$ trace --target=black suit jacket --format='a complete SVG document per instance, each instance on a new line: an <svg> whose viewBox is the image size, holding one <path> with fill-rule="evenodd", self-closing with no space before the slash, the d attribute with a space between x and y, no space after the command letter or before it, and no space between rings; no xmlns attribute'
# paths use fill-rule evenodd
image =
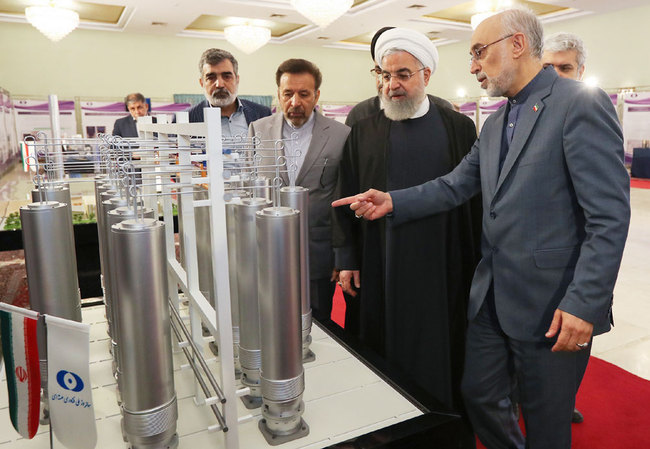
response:
<svg viewBox="0 0 650 449"><path fill-rule="evenodd" d="M124 137L138 137L138 134L135 120L130 114L122 118L116 120L114 126L112 133L114 135Z"/></svg>
<svg viewBox="0 0 650 449"><path fill-rule="evenodd" d="M264 117L271 115L271 111L268 107L243 99L238 99L241 103L247 124ZM188 110L190 123L199 122L203 122L204 120L203 108L210 107L207 100L203 100L203 101L193 106Z"/></svg>

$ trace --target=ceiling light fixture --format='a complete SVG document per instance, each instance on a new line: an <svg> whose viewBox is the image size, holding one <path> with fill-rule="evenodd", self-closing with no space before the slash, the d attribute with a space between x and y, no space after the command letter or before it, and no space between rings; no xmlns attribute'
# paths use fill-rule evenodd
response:
<svg viewBox="0 0 650 449"><path fill-rule="evenodd" d="M25 9L25 15L29 23L31 24L52 41L58 42L77 27L79 23L79 17L78 13L72 10L59 7L52 1L49 6L30 6Z"/></svg>
<svg viewBox="0 0 650 449"><path fill-rule="evenodd" d="M487 12L482 12L472 15L470 19L471 26L473 30L477 28L480 23L486 19L497 13L496 11L485 11Z"/></svg>
<svg viewBox="0 0 650 449"><path fill-rule="evenodd" d="M271 39L271 30L268 28L250 25L235 25L224 28L226 40L243 52L247 54L251 54L266 44Z"/></svg>
<svg viewBox="0 0 650 449"><path fill-rule="evenodd" d="M301 14L323 29L347 12L353 4L353 0L291 0L291 5Z"/></svg>

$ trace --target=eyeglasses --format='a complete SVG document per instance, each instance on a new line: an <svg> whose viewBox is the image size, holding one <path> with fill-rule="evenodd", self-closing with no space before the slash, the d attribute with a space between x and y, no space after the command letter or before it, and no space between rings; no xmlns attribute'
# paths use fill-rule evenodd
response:
<svg viewBox="0 0 650 449"><path fill-rule="evenodd" d="M470 50L470 65L475 61L479 61L483 57L483 53L485 49L486 49L490 46L500 42L513 36L515 34L510 34L495 41L490 43Z"/></svg>
<svg viewBox="0 0 650 449"><path fill-rule="evenodd" d="M380 68L377 66L371 69L370 70L370 74L373 76L378 77L376 76L381 76L382 73L381 68Z"/></svg>
<svg viewBox="0 0 650 449"><path fill-rule="evenodd" d="M422 68L413 72L405 72L407 71L396 73L397 74L392 74L388 72L382 72L381 74L382 82L389 83L392 78L396 78L399 82L404 83L408 82L415 74L426 69L426 67L422 67Z"/></svg>

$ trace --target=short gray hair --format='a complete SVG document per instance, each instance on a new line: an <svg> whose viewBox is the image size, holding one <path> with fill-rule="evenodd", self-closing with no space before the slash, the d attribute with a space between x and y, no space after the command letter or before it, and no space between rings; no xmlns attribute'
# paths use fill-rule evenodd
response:
<svg viewBox="0 0 650 449"><path fill-rule="evenodd" d="M233 66L234 74L238 76L238 63L234 56L228 51L216 48L210 48L204 52L201 56L199 63L199 71L203 76L203 67L205 64L212 65L216 65L227 59L230 60Z"/></svg>
<svg viewBox="0 0 650 449"><path fill-rule="evenodd" d="M530 52L531 56L541 59L543 51L543 28L540 21L531 9L521 7L504 10L501 15L503 29L506 35L520 32L525 35L529 43Z"/></svg>
<svg viewBox="0 0 650 449"><path fill-rule="evenodd" d="M586 49L582 40L580 37L572 33L560 32L551 35L547 37L544 43L544 51L557 52L572 50L576 51L576 57L578 65L578 68L584 66L587 55Z"/></svg>

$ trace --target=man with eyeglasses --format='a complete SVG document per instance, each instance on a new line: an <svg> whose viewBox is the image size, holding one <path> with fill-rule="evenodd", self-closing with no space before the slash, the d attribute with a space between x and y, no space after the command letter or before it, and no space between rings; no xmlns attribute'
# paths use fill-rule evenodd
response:
<svg viewBox="0 0 650 449"><path fill-rule="evenodd" d="M311 62L303 59L289 59L280 64L276 72L278 103L281 110L272 116L263 118L250 124L249 135L274 142L283 139L285 143L286 166L280 173L284 185L289 185L292 179L294 185L309 188L309 232L310 298L313 317L320 322L330 321L335 285L334 281L338 273L334 271L334 258L331 233L331 209L330 204L333 199L342 149L350 130L348 126L324 116L315 109L319 98L322 75L318 67ZM267 159L269 166L277 162L271 158L263 158L262 166Z"/></svg>
<svg viewBox="0 0 650 449"><path fill-rule="evenodd" d="M348 204L354 213L372 221L391 212L394 226L454 208L479 192L483 193L482 256L473 278L469 304L466 360L462 391L474 429L487 448L569 449L571 445L571 419L575 404L575 396L587 366L592 337L611 330L612 295L630 223L629 177L623 163L623 137L615 110L607 94L576 81L559 77L552 67L542 68L543 30L540 21L530 10L510 9L482 21L471 37L470 70L490 96L506 96L509 102L489 117L469 155L449 174L416 187L388 193L373 191L332 203L336 206ZM515 384L518 390L521 409L526 427L526 438L522 435L510 399Z"/></svg>
<svg viewBox="0 0 650 449"><path fill-rule="evenodd" d="M246 100L237 98L239 84L238 63L234 56L229 52L221 49L211 48L202 53L198 66L200 74L199 83L204 90L205 100L189 109L189 122L204 122L203 109L207 107L221 107L221 115L222 137L247 136L248 126L252 121L271 115L271 111L268 107Z"/></svg>
<svg viewBox="0 0 650 449"><path fill-rule="evenodd" d="M478 258L478 239L480 230L480 203L469 203L451 211L394 229L388 221L364 222L346 209L335 209L334 244L339 280L344 291L360 297L360 339L431 397L453 409L462 410L459 384L461 377L464 350L465 314L471 276ZM432 42L423 33L403 28L395 28L382 33L375 44L376 56L381 68L383 109L355 123L346 144L340 166L337 195L346 196L369 188L390 189L410 187L450 172L467 154L476 138L476 130L470 118L430 100L424 91L438 64L438 53ZM468 444L473 445L473 435L467 430ZM426 404L427 397L417 397Z"/></svg>
<svg viewBox="0 0 650 449"><path fill-rule="evenodd" d="M354 106L346 117L345 124L351 127L361 119L378 113L383 107L381 104L381 95L383 83L381 75L382 71L380 65L375 59L375 48L377 40L384 32L396 27L383 27L376 32L371 41L370 47L370 51L374 66L370 71L371 76L375 82L378 94L361 102ZM447 100L428 94L428 98L439 106L454 109L453 105ZM346 311L346 321L347 319L347 309Z"/></svg>

